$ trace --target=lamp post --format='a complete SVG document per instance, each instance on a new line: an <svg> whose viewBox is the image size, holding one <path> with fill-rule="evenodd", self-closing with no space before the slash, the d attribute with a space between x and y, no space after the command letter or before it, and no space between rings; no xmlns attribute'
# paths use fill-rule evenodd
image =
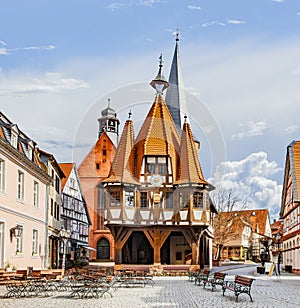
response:
<svg viewBox="0 0 300 308"><path fill-rule="evenodd" d="M278 273L280 276L280 260L281 256L280 249L280 240L282 236L281 233L278 232L276 235L277 247L278 252L277 257L278 255L278 260L277 265Z"/></svg>
<svg viewBox="0 0 300 308"><path fill-rule="evenodd" d="M63 241L64 246L63 248L63 252L62 269L62 275L64 278L65 273L66 261L66 250L68 241L71 235L71 234L70 230L61 229L60 233L59 234L60 237Z"/></svg>

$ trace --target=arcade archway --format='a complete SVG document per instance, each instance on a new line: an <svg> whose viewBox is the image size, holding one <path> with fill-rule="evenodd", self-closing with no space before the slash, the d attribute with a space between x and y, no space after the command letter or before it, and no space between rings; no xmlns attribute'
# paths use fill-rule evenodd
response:
<svg viewBox="0 0 300 308"><path fill-rule="evenodd" d="M153 249L150 244L148 240L142 231L134 231L130 236L126 242L122 249L122 263L133 264L153 264L154 260L154 254Z"/></svg>

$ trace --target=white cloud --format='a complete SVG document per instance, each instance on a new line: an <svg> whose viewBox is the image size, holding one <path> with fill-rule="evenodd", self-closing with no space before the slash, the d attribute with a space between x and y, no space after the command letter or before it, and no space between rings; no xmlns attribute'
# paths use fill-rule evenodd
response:
<svg viewBox="0 0 300 308"><path fill-rule="evenodd" d="M158 0L140 0L139 4L145 6L150 7L154 7L152 6L159 3L163 3L166 1Z"/></svg>
<svg viewBox="0 0 300 308"><path fill-rule="evenodd" d="M246 124L245 124L240 125L245 127L242 132L232 135L231 139L241 139L254 136L263 135L264 131L267 127L267 124L263 121L258 121L256 122L250 121Z"/></svg>
<svg viewBox="0 0 300 308"><path fill-rule="evenodd" d="M0 75L0 80L2 80L0 87L0 96L19 95L34 93L39 93L46 92L44 93L56 92L60 92L68 90L73 90L83 88L89 88L89 84L84 81L73 78L67 78L58 73L48 72L38 77L34 76L29 76L16 78L15 74L11 79L1 76Z"/></svg>
<svg viewBox="0 0 300 308"><path fill-rule="evenodd" d="M225 26L229 24L232 25L236 25L245 24L246 22L242 20L230 19L226 19L226 21L225 22L221 21L223 22L217 21L213 21L207 22L202 24L202 27L207 28L207 27L216 26Z"/></svg>
<svg viewBox="0 0 300 308"><path fill-rule="evenodd" d="M113 3L107 6L106 8L113 11L118 10L125 6L126 5L121 3L115 2L117 3Z"/></svg>
<svg viewBox="0 0 300 308"><path fill-rule="evenodd" d="M273 176L282 171L274 161L270 162L265 152L257 152L249 155L240 161L227 161L220 164L217 168L215 174L208 181L215 186L217 191L219 187L233 189L242 197L248 199L248 209L263 208L268 208L271 218L278 218L278 216L280 209L282 186L272 179Z"/></svg>
<svg viewBox="0 0 300 308"><path fill-rule="evenodd" d="M6 49L7 48L0 48L0 55L8 55L8 53Z"/></svg>
<svg viewBox="0 0 300 308"><path fill-rule="evenodd" d="M272 0L272 2L280 3L284 3L286 1L284 0Z"/></svg>
<svg viewBox="0 0 300 308"><path fill-rule="evenodd" d="M188 5L187 9L188 8L190 10L201 10L201 7L199 6L192 5Z"/></svg>
<svg viewBox="0 0 300 308"><path fill-rule="evenodd" d="M300 16L300 12L297 12L296 15L299 16Z"/></svg>
<svg viewBox="0 0 300 308"><path fill-rule="evenodd" d="M227 19L227 23L230 24L235 24L236 25L241 24L245 24L246 22L242 20Z"/></svg>
<svg viewBox="0 0 300 308"><path fill-rule="evenodd" d="M287 134L291 134L297 131L298 129L298 125L294 124L295 125L291 125L284 130L285 133Z"/></svg>
<svg viewBox="0 0 300 308"><path fill-rule="evenodd" d="M207 28L207 27L216 26L226 26L226 24L222 22L216 21L210 21L212 22L207 22L202 24L202 27Z"/></svg>
<svg viewBox="0 0 300 308"><path fill-rule="evenodd" d="M26 51L30 50L39 51L51 51L57 48L53 45L45 45L35 46L21 47L11 48L7 48L6 49L6 45L3 41L0 41L0 44L4 46L5 46L5 47L0 48L0 55L8 55L14 52L25 50Z"/></svg>

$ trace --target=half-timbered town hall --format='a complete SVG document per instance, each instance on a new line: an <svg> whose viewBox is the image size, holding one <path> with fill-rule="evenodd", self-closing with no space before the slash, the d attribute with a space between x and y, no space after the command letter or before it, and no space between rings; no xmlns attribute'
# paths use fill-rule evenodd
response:
<svg viewBox="0 0 300 308"><path fill-rule="evenodd" d="M120 140L117 144L110 137L107 125L111 119L107 120L96 144L79 167L79 173L93 225L90 230L90 246L97 250L91 255L96 260L113 260L118 264L196 264L212 266L212 221L215 210L208 194L212 187L204 178L198 154L200 143L195 140L186 114L181 125L180 115L174 120L168 107L171 99L172 109L180 113L180 75L168 96L168 106L163 98L169 86L162 73L162 59L160 59L159 72L150 84L154 89L154 100L138 132L134 132L134 117L130 112L119 139L118 130L119 123L114 112L111 114L114 136ZM177 36L173 65L169 79L178 72L178 38ZM103 160L103 153L111 158L110 162ZM101 174L99 163L104 165L103 174ZM106 165L110 166L109 172Z"/></svg>

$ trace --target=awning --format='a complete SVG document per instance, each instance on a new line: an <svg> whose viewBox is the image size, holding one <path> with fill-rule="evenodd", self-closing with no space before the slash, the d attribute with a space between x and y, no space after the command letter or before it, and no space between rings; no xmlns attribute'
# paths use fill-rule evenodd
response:
<svg viewBox="0 0 300 308"><path fill-rule="evenodd" d="M95 251L97 250L89 246L84 244L80 244L79 247L80 245L83 249L84 248L88 250Z"/></svg>

